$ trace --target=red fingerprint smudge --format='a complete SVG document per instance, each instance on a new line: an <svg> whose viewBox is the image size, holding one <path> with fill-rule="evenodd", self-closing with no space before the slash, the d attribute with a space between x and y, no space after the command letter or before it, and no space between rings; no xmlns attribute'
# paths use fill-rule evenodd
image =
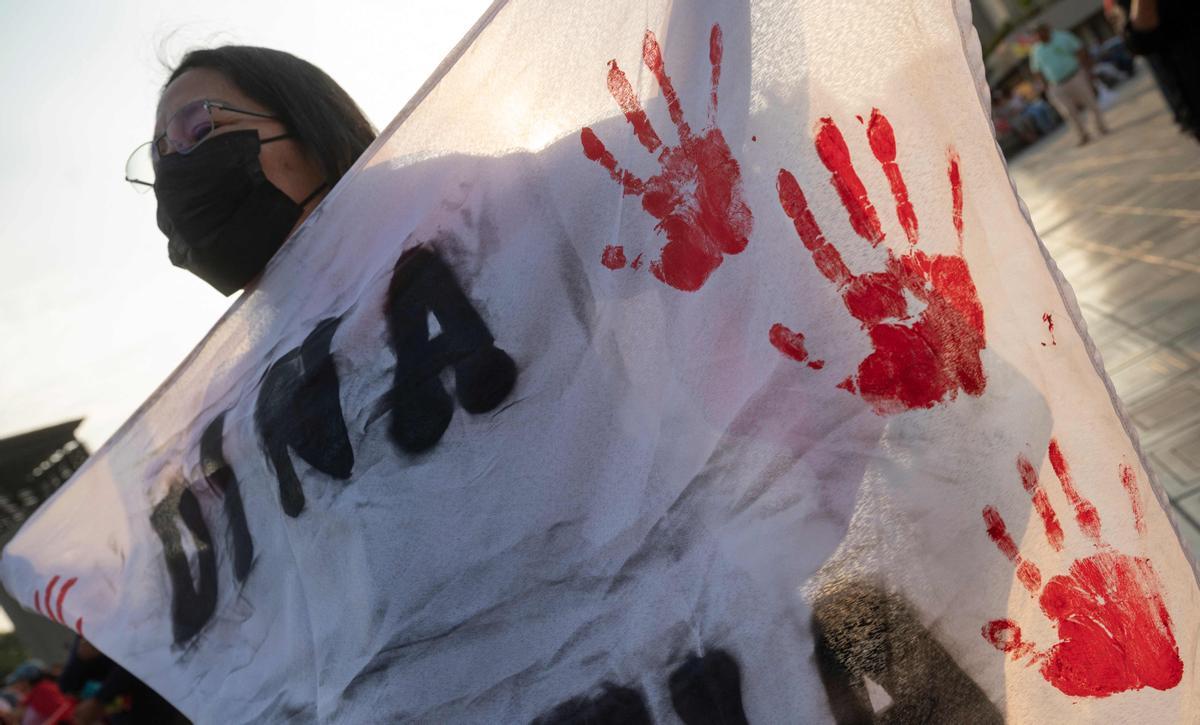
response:
<svg viewBox="0 0 1200 725"><path fill-rule="evenodd" d="M1030 593L1036 593L1041 583L1040 572L1034 563L1024 560L1020 555L1017 546L1007 531L1005 523L997 510L993 506L988 506L983 509L983 518L985 522L988 535L1002 552L1016 567L1018 578Z"/></svg>
<svg viewBox="0 0 1200 725"><path fill-rule="evenodd" d="M1055 550L1061 550L1063 543L1063 531L1045 491L1040 485L1038 474L1029 460L1023 455L1018 455L1017 465L1025 490L1031 495L1035 509L1041 517L1048 541Z"/></svg>
<svg viewBox="0 0 1200 725"><path fill-rule="evenodd" d="M1135 529L1142 534L1146 533L1146 529L1143 510L1136 475L1133 468L1123 463L1120 467L1120 477L1123 485L1129 497L1134 517Z"/></svg>
<svg viewBox="0 0 1200 725"><path fill-rule="evenodd" d="M1099 544L1101 523L1097 510L1091 502L1081 496L1075 487L1067 463L1056 438L1051 438L1049 445L1049 458L1066 496L1075 511L1076 519L1081 530L1096 543Z"/></svg>
<svg viewBox="0 0 1200 725"><path fill-rule="evenodd" d="M874 246L885 238L876 210L870 202L864 185L854 169L848 148L840 131L830 117L820 119L815 140L816 150L823 163L832 174L831 181L849 215L850 223L855 232Z"/></svg>
<svg viewBox="0 0 1200 725"><path fill-rule="evenodd" d="M756 142L757 140L757 136L753 134L751 138L752 142Z"/></svg>
<svg viewBox="0 0 1200 725"><path fill-rule="evenodd" d="M769 338L772 345L786 356L800 362L808 362L808 353L804 344L804 337L802 333L794 332L779 322L770 327ZM807 363L810 368L819 370L825 365L823 360L814 360Z"/></svg>
<svg viewBox="0 0 1200 725"><path fill-rule="evenodd" d="M960 253L963 240L963 192L961 176L959 168L959 157L956 151L952 147L948 152L948 174L952 200L952 222L957 234Z"/></svg>
<svg viewBox="0 0 1200 725"><path fill-rule="evenodd" d="M604 248L601 261L603 265L609 269L614 270L623 268L626 264L626 260L623 247L619 245L609 245Z"/></svg>
<svg viewBox="0 0 1200 725"><path fill-rule="evenodd" d="M995 647L1004 652L1009 653L1016 659L1031 653L1034 648L1034 644L1030 642L1023 642L1020 627L1011 619L992 620L982 628L982 636Z"/></svg>
<svg viewBox="0 0 1200 725"><path fill-rule="evenodd" d="M891 192L896 203L897 216L910 244L916 244L918 240L918 220L908 196L908 190L896 161L896 142L893 128L887 118L877 109L873 109L867 129L869 144L875 156L880 163L889 182Z"/></svg>

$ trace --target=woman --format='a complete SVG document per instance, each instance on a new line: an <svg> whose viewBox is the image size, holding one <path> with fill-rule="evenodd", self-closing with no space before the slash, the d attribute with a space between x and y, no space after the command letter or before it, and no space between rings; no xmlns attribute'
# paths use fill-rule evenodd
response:
<svg viewBox="0 0 1200 725"><path fill-rule="evenodd" d="M288 53L259 47L227 46L189 52L167 80L158 105L153 140L135 150L127 165L126 180L153 188L158 202L158 225L167 236L171 263L189 270L228 296L254 280L277 250L374 139L377 133L349 95L319 68Z"/></svg>

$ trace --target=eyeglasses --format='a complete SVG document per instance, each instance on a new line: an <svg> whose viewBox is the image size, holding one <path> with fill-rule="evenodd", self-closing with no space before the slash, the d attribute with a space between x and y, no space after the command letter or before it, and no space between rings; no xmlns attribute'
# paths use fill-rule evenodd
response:
<svg viewBox="0 0 1200 725"><path fill-rule="evenodd" d="M166 124L165 131L156 138L137 147L126 161L125 180L129 182L139 191L145 192L154 187L155 169L160 158L172 152L187 155L210 136L217 126L213 116L213 109L261 118L278 120L277 116L232 107L216 101L202 99L186 104L173 114Z"/></svg>

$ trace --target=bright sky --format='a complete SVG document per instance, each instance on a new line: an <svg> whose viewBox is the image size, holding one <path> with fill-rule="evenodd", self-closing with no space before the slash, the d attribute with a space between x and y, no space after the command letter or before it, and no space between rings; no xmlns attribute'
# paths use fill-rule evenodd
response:
<svg viewBox="0 0 1200 725"><path fill-rule="evenodd" d="M451 0L246 2L242 0L169 1L127 0L48 0L44 2L0 1L0 160L0 427L0 438L75 418L86 418L78 436L94 451L169 374L231 303L199 280L168 264L165 239L156 228L154 195L137 195L123 179L124 164L132 148L150 138L158 92L168 72L162 62L176 62L188 49L230 43L268 46L291 52L323 68L351 94L379 129L387 124L489 5L491 0ZM0 632L12 627L0 611Z"/></svg>
<svg viewBox="0 0 1200 725"><path fill-rule="evenodd" d="M154 195L137 195L123 180L124 161L134 146L150 138L157 95L167 72L161 61L176 62L187 49L235 42L284 49L321 66L353 96L378 128L386 125L488 6L489 0L314 1L262 2L223 0L172 2L133 0L27 2L0 0L0 86L5 104L0 120L0 200L0 433L0 438L80 416L86 419L79 436L94 451L162 381L232 302L168 262L165 239L156 228Z"/></svg>

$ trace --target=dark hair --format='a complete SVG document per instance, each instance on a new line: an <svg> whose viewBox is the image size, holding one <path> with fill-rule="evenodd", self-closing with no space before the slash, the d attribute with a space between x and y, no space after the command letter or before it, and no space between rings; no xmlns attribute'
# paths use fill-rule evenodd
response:
<svg viewBox="0 0 1200 725"><path fill-rule="evenodd" d="M202 68L220 72L249 97L277 116L289 131L317 161L326 180L331 184L336 183L375 138L377 132L351 97L326 73L314 65L289 53L262 47L228 45L209 49L199 49L188 52L171 73L163 89L186 71Z"/></svg>

